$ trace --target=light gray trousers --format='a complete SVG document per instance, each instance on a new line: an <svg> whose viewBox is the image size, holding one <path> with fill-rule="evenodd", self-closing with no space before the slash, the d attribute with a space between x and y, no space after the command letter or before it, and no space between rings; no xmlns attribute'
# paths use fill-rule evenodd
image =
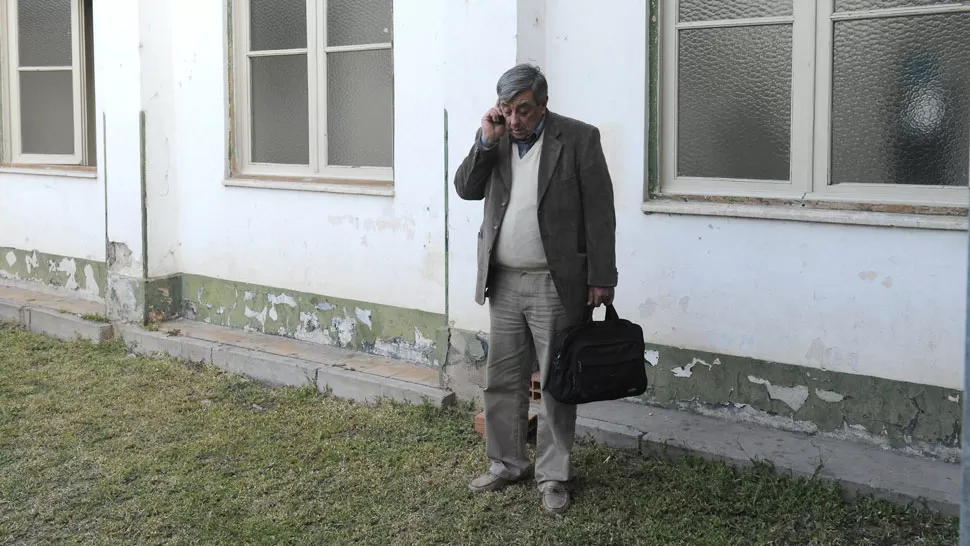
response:
<svg viewBox="0 0 970 546"><path fill-rule="evenodd" d="M526 475L530 469L527 445L529 399L529 384L534 361L538 359L543 386L556 349L556 334L570 324L549 272L533 273L498 269L493 272L489 285L490 328L484 399L487 454L491 462L490 472L506 479L517 479ZM549 481L570 482L573 477L570 454L575 434L576 406L558 402L544 391L540 400L545 413L538 418L535 475L537 483Z"/></svg>

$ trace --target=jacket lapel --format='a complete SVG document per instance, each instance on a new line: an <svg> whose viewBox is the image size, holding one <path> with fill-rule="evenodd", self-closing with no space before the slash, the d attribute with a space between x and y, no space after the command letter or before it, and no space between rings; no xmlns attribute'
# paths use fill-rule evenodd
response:
<svg viewBox="0 0 970 546"><path fill-rule="evenodd" d="M552 176L559 159L560 154L562 150L562 144L559 138L561 133L556 122L556 114L547 111L545 125L543 131L545 133L542 146L538 172L538 193L537 204L541 204L544 196L550 185Z"/></svg>

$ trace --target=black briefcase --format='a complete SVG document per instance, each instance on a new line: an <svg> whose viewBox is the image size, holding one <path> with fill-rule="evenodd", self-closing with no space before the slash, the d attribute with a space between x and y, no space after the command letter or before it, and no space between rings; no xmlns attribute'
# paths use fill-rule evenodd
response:
<svg viewBox="0 0 970 546"><path fill-rule="evenodd" d="M546 391L558 401L569 404L582 404L592 402L618 399L643 394L647 387L643 334L642 328L631 321L620 319L614 307L610 304L606 310L606 321L592 321L592 309L584 322L566 329L559 334L557 349L548 377Z"/></svg>

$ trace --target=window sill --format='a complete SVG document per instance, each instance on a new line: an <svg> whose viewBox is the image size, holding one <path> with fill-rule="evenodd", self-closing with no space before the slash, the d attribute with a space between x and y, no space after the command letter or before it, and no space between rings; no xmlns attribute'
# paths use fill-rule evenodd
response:
<svg viewBox="0 0 970 546"><path fill-rule="evenodd" d="M86 179L98 179L97 167L46 166L4 165L0 167L0 174L11 174L34 175Z"/></svg>
<svg viewBox="0 0 970 546"><path fill-rule="evenodd" d="M968 231L968 216L898 213L820 208L813 208L806 205L725 203L657 198L645 202L642 206L643 213L763 219L835 224L891 227L953 231Z"/></svg>
<svg viewBox="0 0 970 546"><path fill-rule="evenodd" d="M227 187L238 187L264 189L317 192L391 197L395 196L393 181L367 180L284 177L234 176L224 180L223 185Z"/></svg>

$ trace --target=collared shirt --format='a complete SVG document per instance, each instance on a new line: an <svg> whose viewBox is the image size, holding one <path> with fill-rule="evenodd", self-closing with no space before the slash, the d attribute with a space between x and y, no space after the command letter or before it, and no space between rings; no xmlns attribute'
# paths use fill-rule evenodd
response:
<svg viewBox="0 0 970 546"><path fill-rule="evenodd" d="M543 132L545 120L545 117L543 117L532 134L527 138L520 140L512 139L512 142L516 144L518 151L519 159L523 158L533 146ZM498 143L489 144L483 135L480 140L483 148L490 149Z"/></svg>

